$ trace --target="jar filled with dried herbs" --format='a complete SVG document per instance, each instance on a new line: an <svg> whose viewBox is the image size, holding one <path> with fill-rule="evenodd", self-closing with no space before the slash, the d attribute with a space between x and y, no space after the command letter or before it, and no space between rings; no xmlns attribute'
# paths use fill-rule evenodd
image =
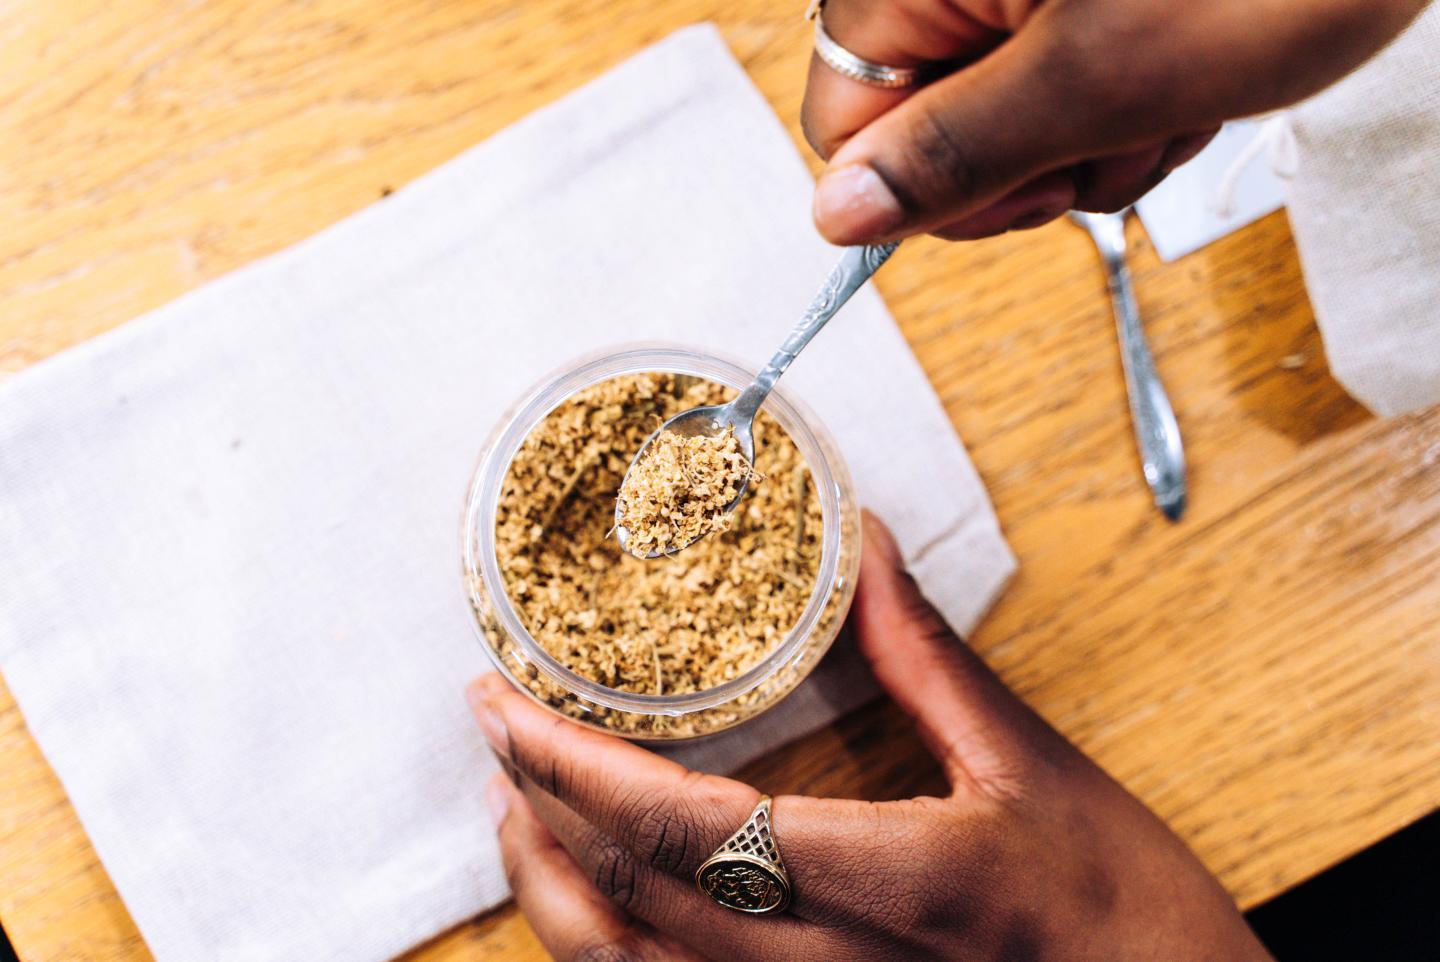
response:
<svg viewBox="0 0 1440 962"><path fill-rule="evenodd" d="M754 464L744 464L749 487L735 511L718 518L703 512L676 522L714 524L714 532L681 553L649 560L626 554L612 534L615 501L631 458L662 421L684 409L728 400L750 375L732 364L679 348L639 348L584 360L549 380L497 430L471 482L463 533L466 583L480 633L497 667L522 689L570 718L642 740L694 737L727 728L779 701L803 679L834 639L850 601L858 558L858 519L849 478L823 428L794 402L777 394L757 422ZM686 472L704 497L735 484L722 450L714 463L689 460L677 449L662 470ZM684 507L659 506L657 520L666 509L683 516Z"/></svg>

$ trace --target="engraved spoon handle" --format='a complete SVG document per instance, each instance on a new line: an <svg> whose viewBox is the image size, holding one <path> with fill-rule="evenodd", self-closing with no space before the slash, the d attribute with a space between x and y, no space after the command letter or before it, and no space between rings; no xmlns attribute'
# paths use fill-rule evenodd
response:
<svg viewBox="0 0 1440 962"><path fill-rule="evenodd" d="M848 300L895 251L898 242L847 248L786 340L751 384L731 405L734 421L747 421L753 419L777 381L799 353Z"/></svg>
<svg viewBox="0 0 1440 962"><path fill-rule="evenodd" d="M1111 215L1089 215L1083 221L1100 251L1106 268L1108 287L1115 313L1122 361L1133 425L1141 457L1143 474L1156 504L1169 519L1178 520L1186 504L1186 466L1180 430L1170 401L1157 373L1153 356L1145 336L1129 270L1125 260L1124 213Z"/></svg>

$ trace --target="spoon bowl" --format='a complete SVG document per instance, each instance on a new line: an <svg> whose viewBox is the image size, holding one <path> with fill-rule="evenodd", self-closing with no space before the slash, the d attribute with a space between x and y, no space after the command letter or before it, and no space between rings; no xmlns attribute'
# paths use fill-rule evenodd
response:
<svg viewBox="0 0 1440 962"><path fill-rule="evenodd" d="M621 487L652 444L663 434L672 433L685 437L713 437L732 429L747 462L754 464L753 426L755 417L779 378L805 346L894 251L898 242L847 248L811 302L801 319L766 366L745 390L728 404L697 407L680 413L663 423L644 443L629 464ZM618 496L614 516L615 535L623 551L629 539ZM653 559L674 554L692 545L697 538L683 544L649 552L644 558ZM748 476L736 498L722 510L729 515L748 492Z"/></svg>
<svg viewBox="0 0 1440 962"><path fill-rule="evenodd" d="M733 430L745 460L754 465L753 418L736 418L735 409L737 399L727 404L697 407L681 412L665 422L647 438L636 457L630 462L621 484L622 491L641 456L659 436L668 433L684 437L713 437L721 435L728 429ZM622 522L620 503L617 498L614 523L615 534L623 550L628 542L629 532ZM726 515L735 509L748 491L749 479L748 474L735 498L721 510ZM695 542L691 542L665 550L655 549L644 555L645 559L650 560L673 554Z"/></svg>

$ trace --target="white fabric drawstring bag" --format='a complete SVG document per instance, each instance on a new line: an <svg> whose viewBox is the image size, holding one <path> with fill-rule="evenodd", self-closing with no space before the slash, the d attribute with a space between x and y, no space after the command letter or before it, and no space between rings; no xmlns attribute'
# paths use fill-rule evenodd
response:
<svg viewBox="0 0 1440 962"><path fill-rule="evenodd" d="M1289 182L1288 208L1306 280L1333 374L1355 398L1383 417L1440 404L1440 5L1432 5L1388 48L1343 81L1288 113L1296 160Z"/></svg>

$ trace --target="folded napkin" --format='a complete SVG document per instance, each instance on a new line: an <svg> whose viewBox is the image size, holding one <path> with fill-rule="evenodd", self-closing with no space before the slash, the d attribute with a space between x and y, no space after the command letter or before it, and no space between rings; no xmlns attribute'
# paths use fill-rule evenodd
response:
<svg viewBox="0 0 1440 962"><path fill-rule="evenodd" d="M1306 280L1333 373L1352 395L1380 415L1394 415L1440 403L1440 5L1431 4L1396 42L1355 73L1289 113L1297 165L1289 185L1288 208Z"/></svg>
<svg viewBox="0 0 1440 962"><path fill-rule="evenodd" d="M466 711L461 686L488 666L469 623L459 571L459 505L479 447L506 407L543 374L578 353L644 338L691 342L762 361L779 342L837 256L813 234L808 213L811 182L788 137L712 28L690 28L323 234L10 379L0 393L0 668L150 948L163 961L385 959L500 901L507 894L481 791L494 766ZM784 388L807 400L838 437L865 501L892 522L924 585L959 629L974 625L1014 568L978 478L878 296L866 288L786 376ZM688 759L721 769L819 726L871 690L839 657L771 714L689 752Z"/></svg>

